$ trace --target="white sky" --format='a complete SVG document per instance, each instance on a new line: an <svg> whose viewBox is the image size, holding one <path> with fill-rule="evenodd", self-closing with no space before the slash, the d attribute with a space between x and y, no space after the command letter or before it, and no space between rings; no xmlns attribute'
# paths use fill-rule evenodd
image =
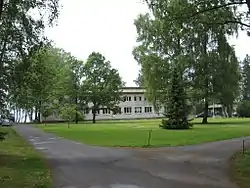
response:
<svg viewBox="0 0 250 188"><path fill-rule="evenodd" d="M89 54L94 51L99 52L105 56L107 60L110 60L114 68L118 69L121 76L126 83L126 86L135 86L133 80L137 77L139 68L138 64L134 59L132 53L133 48L136 44L136 36L137 36L135 27L133 23L138 14L147 12L147 7L140 2L140 0L61 0L62 5L63 5L58 22L58 26L55 26L46 30L46 35L55 42L56 46L62 48L76 57L82 60L86 60ZM237 39L232 40L232 44L235 44L236 53L238 57L242 59L246 54L250 53L250 38L246 34L242 32Z"/></svg>

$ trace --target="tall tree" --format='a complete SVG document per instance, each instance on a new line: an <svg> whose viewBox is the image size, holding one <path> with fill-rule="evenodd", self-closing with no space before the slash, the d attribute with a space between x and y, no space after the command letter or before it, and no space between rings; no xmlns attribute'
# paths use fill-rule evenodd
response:
<svg viewBox="0 0 250 188"><path fill-rule="evenodd" d="M0 3L0 63L1 78L0 89L0 102L6 100L6 93L8 89L8 83L6 80L10 79L10 64L23 59L36 44L38 46L45 41L44 32L45 26L52 25L58 16L59 12L59 0L35 0L31 1L11 0L7 1L1 0ZM31 12L38 12L37 16L33 16Z"/></svg>
<svg viewBox="0 0 250 188"><path fill-rule="evenodd" d="M250 101L250 59L249 55L246 55L246 56L243 61L242 63L243 67L242 68L242 99L245 100Z"/></svg>
<svg viewBox="0 0 250 188"><path fill-rule="evenodd" d="M112 68L110 62L106 60L104 56L99 53L93 52L88 58L84 67L84 79L82 83L82 90L86 97L87 102L92 104L88 107L92 109L93 117L93 123L95 123L97 114L100 109L105 108L112 111L116 109L116 107L121 100L121 90L124 85L120 76L117 70Z"/></svg>
<svg viewBox="0 0 250 188"><path fill-rule="evenodd" d="M195 1L152 0L154 5L149 4L149 7L152 12L152 17L148 14L139 17L135 22L137 29L139 46L134 50L135 58L142 64L143 76L146 87L149 93L153 93L152 100L157 99L157 92L162 96L169 91L168 85L169 79L167 69L164 68L172 63L175 58L181 56L186 60L181 62L185 64L186 70L185 76L186 75L190 76L187 83L190 83L189 87L193 88L199 96L200 100L204 100L204 116L202 122L207 124L208 106L212 96L212 78L213 71L211 67L218 59L211 58L213 57L220 58L220 52L219 47L227 43L220 36L231 35L237 32L237 25L231 25L227 27L214 24L213 21L221 21L226 18L234 18L234 11L230 7L218 10L205 15L201 14L194 19L176 19L180 18L185 10L189 13L195 12L201 8L205 8L206 4L202 3L199 7ZM156 59L148 63L152 53L160 59L165 59L165 61L160 61ZM162 97L161 102L163 105L166 98ZM156 64L158 64L157 69L152 69ZM214 53L219 54L218 56L214 56ZM156 77L152 78L154 74ZM214 2L218 4L220 2Z"/></svg>

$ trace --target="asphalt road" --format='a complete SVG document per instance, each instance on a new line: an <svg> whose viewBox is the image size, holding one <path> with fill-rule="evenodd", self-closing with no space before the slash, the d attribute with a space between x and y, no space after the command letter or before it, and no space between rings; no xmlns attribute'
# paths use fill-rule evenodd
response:
<svg viewBox="0 0 250 188"><path fill-rule="evenodd" d="M14 127L17 132L31 143L36 149L41 151L45 155L52 170L54 188L237 188L237 186L229 180L228 175L229 166L228 159L237 151L241 149L242 143L242 139L237 139L226 141L191 146L167 148L155 149L120 149L96 147L86 145L58 137L52 134L45 133L35 128L25 125L18 125Z"/></svg>

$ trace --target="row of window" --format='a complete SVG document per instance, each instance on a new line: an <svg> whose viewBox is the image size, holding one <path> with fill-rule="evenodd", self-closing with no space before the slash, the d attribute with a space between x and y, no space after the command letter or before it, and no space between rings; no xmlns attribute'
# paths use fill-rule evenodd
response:
<svg viewBox="0 0 250 188"><path fill-rule="evenodd" d="M125 107L124 110L125 115L126 113L129 114L127 113L132 113L132 107ZM142 110L143 108L141 107L135 107L134 110L135 113L142 113L143 111ZM144 112L145 113L151 113L152 111L152 107L144 107Z"/></svg>
<svg viewBox="0 0 250 188"><path fill-rule="evenodd" d="M132 101L132 97L130 96L124 96L124 102L127 101ZM134 101L142 101L142 97L140 96L134 96ZM146 100L145 96L144 99L145 100Z"/></svg>
<svg viewBox="0 0 250 188"><path fill-rule="evenodd" d="M123 110L125 114L131 114L132 112L132 107L124 107L124 110ZM135 106L134 111L136 114L141 113L143 112L142 110L143 108L141 107L136 107ZM152 113L152 107L144 107L144 112L145 113ZM106 108L102 109L102 114L111 114L111 110L109 109ZM84 114L88 114L89 112L89 111L87 108L85 111L84 109ZM121 108L118 110L118 114L121 114L122 113L122 109ZM100 110L96 110L96 114L100 114ZM93 109L92 112L93 114Z"/></svg>

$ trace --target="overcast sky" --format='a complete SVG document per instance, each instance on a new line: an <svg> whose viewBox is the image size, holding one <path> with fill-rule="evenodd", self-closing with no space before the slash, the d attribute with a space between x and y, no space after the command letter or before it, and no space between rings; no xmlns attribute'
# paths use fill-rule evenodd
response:
<svg viewBox="0 0 250 188"><path fill-rule="evenodd" d="M113 67L119 70L119 72L127 86L135 86L133 80L137 77L139 68L132 55L133 48L136 44L136 30L133 23L138 14L147 12L147 7L140 2L140 0L61 0L63 7L58 22L58 26L47 29L46 33L48 37L54 41L57 47L63 48L65 51L70 52L79 59L86 60L89 54L94 51L99 52L105 56L107 60L111 61ZM242 59L246 54L250 53L250 37L247 37L245 33L242 32L237 39L232 40L231 43L236 45L235 47L237 56Z"/></svg>

